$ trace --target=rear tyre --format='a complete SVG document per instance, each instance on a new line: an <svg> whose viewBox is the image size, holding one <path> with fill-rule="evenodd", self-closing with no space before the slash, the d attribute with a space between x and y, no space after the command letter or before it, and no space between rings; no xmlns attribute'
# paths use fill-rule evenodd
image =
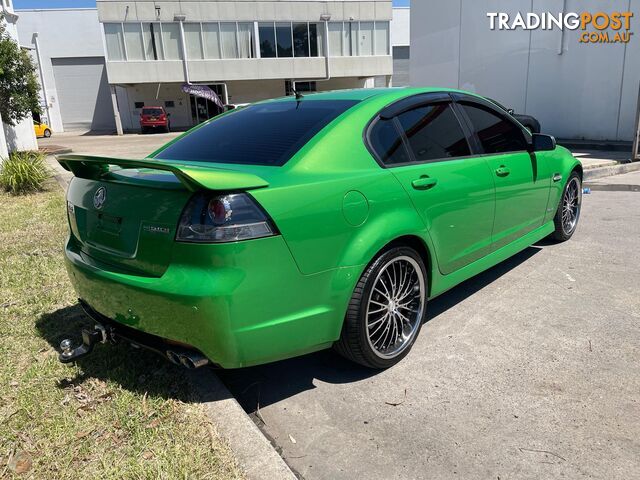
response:
<svg viewBox="0 0 640 480"><path fill-rule="evenodd" d="M44 134L45 139L46 138L50 138L51 136L51 130L47 129L45 129L43 134Z"/></svg>
<svg viewBox="0 0 640 480"><path fill-rule="evenodd" d="M580 215L582 198L582 183L579 175L575 170L570 175L564 190L556 214L554 218L555 230L551 236L556 242L563 242L569 240L576 230Z"/></svg>
<svg viewBox="0 0 640 480"><path fill-rule="evenodd" d="M370 263L356 285L346 314L340 339L334 344L335 350L343 356L352 361L371 368L382 369L393 366L408 354L420 330L425 317L427 289L427 279L426 268L419 254L413 249L406 247L396 247L383 252Z"/></svg>

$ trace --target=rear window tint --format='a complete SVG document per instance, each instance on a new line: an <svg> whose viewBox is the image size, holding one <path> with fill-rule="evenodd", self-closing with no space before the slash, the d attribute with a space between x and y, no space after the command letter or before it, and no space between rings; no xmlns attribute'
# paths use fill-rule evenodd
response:
<svg viewBox="0 0 640 480"><path fill-rule="evenodd" d="M142 109L142 114L149 115L159 115L163 114L163 110L159 108L146 108Z"/></svg>
<svg viewBox="0 0 640 480"><path fill-rule="evenodd" d="M293 101L285 101L254 105L237 110L213 120L169 145L154 157L161 159L208 162L213 163L246 164L273 166L282 166L315 135L330 122L358 102L350 100L303 100L299 102Z"/></svg>

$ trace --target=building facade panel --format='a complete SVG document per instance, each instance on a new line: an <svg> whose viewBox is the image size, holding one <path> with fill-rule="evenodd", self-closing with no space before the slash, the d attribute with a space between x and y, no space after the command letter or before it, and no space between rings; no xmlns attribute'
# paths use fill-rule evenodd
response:
<svg viewBox="0 0 640 480"><path fill-rule="evenodd" d="M561 138L598 140L631 141L633 137L640 76L640 41L635 30L633 17L631 29L634 33L628 43L580 44L581 29L515 30L490 30L487 3L453 0L449 2L413 2L411 17L411 83L416 86L431 85L466 89L492 97L519 112L534 115L541 123L543 131ZM613 0L604 7L602 2L595 0L518 0L492 3L490 11L510 13L512 18L518 12L551 13L557 16L559 12L639 11L640 0Z"/></svg>
<svg viewBox="0 0 640 480"><path fill-rule="evenodd" d="M44 10L19 10L20 19L18 26L23 45L34 46L34 34L38 33L39 41L40 57L42 61L42 72L46 89L50 118L48 122L55 133L64 131L64 121L57 80L54 75L53 59L85 58L90 57L104 57L104 50L103 39L96 9L66 9ZM106 99L106 103L96 104L95 97L91 103L86 104L87 111L97 109L112 111L110 99ZM34 61L38 61L35 54L32 50Z"/></svg>

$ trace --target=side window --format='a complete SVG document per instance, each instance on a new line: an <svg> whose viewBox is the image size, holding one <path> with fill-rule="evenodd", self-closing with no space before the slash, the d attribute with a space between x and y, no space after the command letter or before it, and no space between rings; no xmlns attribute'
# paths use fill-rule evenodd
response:
<svg viewBox="0 0 640 480"><path fill-rule="evenodd" d="M386 165L402 164L410 161L401 137L396 127L393 119L378 119L372 127L369 133L369 142L374 151L377 153L381 161Z"/></svg>
<svg viewBox="0 0 640 480"><path fill-rule="evenodd" d="M460 104L471 121L476 131L485 153L489 154L493 154L526 150L527 144L524 134L515 124L484 108L467 104Z"/></svg>
<svg viewBox="0 0 640 480"><path fill-rule="evenodd" d="M412 151L417 162L423 162L454 157L469 156L470 150L465 135L449 103L440 103L438 104L421 106L398 115L398 119L405 133Z"/></svg>

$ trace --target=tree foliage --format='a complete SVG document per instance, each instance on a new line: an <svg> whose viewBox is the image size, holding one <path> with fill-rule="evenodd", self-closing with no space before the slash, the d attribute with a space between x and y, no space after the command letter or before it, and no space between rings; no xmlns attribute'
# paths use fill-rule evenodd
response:
<svg viewBox="0 0 640 480"><path fill-rule="evenodd" d="M39 87L35 72L35 67L27 51L21 49L8 33L1 14L0 17L0 112L3 122L13 126L33 112L40 113L39 101L38 97Z"/></svg>

